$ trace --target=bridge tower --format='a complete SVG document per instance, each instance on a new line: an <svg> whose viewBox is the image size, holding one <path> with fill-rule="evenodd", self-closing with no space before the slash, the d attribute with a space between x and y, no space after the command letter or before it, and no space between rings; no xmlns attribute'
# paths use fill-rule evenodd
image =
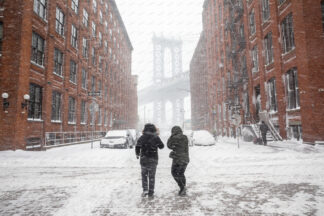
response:
<svg viewBox="0 0 324 216"><path fill-rule="evenodd" d="M180 40L164 38L163 36L161 37L157 37L154 35L152 40L153 42L153 81L154 83L158 83L163 82L163 79L167 78L165 73L167 68L165 67L166 65L166 57L171 57L171 75L172 77L176 75L177 74L182 72L182 41ZM170 55L171 56L166 56L167 50Z"/></svg>
<svg viewBox="0 0 324 216"><path fill-rule="evenodd" d="M168 82L169 78L175 77L178 74L182 73L182 41L180 40L161 37L157 37L154 35L152 39L153 43L153 80L154 84L163 84L163 82ZM153 114L153 121L159 124L165 123L166 119L166 112L168 112L165 108L167 100L160 98L156 98L153 103L154 103ZM173 106L172 111L173 115L173 120L172 124L174 124L182 122L184 118L184 108L183 99L170 99ZM169 72L168 74L165 72ZM169 62L166 61L169 60Z"/></svg>

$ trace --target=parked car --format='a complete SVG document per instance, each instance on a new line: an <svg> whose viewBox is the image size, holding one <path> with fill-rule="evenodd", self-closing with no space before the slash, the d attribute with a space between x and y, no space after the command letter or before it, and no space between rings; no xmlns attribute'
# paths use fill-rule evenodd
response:
<svg viewBox="0 0 324 216"><path fill-rule="evenodd" d="M193 146L193 131L191 130L184 130L183 134L187 136L188 140L188 144L189 146Z"/></svg>
<svg viewBox="0 0 324 216"><path fill-rule="evenodd" d="M137 141L138 137L139 139L138 135L138 131L137 133L136 129L128 129L129 133L130 132L132 140L132 145L129 146L132 148L136 145Z"/></svg>
<svg viewBox="0 0 324 216"><path fill-rule="evenodd" d="M108 131L105 137L101 139L100 144L100 148L106 147L107 148L129 148L134 145L133 144L131 133L130 134L129 130L110 130L112 131Z"/></svg>
<svg viewBox="0 0 324 216"><path fill-rule="evenodd" d="M197 131L193 131L193 145L202 146L206 146L215 145L215 140L211 133L205 130L199 130Z"/></svg>

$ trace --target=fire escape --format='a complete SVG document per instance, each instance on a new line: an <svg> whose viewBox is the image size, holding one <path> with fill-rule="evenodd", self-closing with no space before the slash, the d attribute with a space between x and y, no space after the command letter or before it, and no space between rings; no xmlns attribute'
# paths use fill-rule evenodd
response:
<svg viewBox="0 0 324 216"><path fill-rule="evenodd" d="M246 62L245 54L244 50L246 47L246 43L244 34L243 15L244 11L243 7L242 0L224 0L225 9L228 9L229 15L226 20L225 27L226 34L229 34L230 38L230 44L226 47L227 65L232 65L232 70L227 73L227 93L226 102L229 111L231 115L235 114L244 115L244 122L248 119L250 115L247 102L248 103L249 99L245 98L243 104L241 99L240 94L245 92L246 97L248 97L247 90L248 78Z"/></svg>

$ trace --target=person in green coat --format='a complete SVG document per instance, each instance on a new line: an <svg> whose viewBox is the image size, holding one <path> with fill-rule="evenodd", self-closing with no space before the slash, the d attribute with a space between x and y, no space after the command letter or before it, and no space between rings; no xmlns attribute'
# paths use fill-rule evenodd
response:
<svg viewBox="0 0 324 216"><path fill-rule="evenodd" d="M171 131L171 135L167 142L167 144L168 148L172 150L170 154L170 156L173 160L171 169L171 173L173 177L177 183L180 188L179 195L182 196L186 195L186 178L184 174L188 164L190 160L189 159L189 154L188 139L186 135L184 135L180 127L178 126L174 126Z"/></svg>

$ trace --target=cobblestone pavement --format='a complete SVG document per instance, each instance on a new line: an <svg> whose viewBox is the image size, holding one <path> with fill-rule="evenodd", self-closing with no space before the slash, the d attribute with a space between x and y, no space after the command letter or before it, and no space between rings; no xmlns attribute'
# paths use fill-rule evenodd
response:
<svg viewBox="0 0 324 216"><path fill-rule="evenodd" d="M188 182L188 193L186 197L177 196L178 189L170 173L170 163L161 162L169 160L167 152L161 154L156 177L155 199L141 198L140 168L136 159L127 164L120 167L108 166L93 167L77 166L62 166L38 167L13 165L0 166L0 216L68 216L72 215L99 216L114 216L143 215L162 216L235 215L268 215L275 216L310 215L323 215L324 191L323 185L319 184L322 173L315 170L303 173L298 170L303 165L313 169L308 157L314 157L312 150L307 149L300 152L298 156L288 161L280 156L273 158L266 156L280 153L281 148L273 148L264 152L260 160L249 156L239 155L227 157L219 153L215 163L202 163L205 159L193 153L186 173ZM319 152L315 152L315 157L322 157ZM312 165L318 167L321 163ZM304 166L301 170L308 170ZM269 165L269 160L274 161ZM205 152L209 149L201 149ZM241 161L246 161L243 165Z"/></svg>

